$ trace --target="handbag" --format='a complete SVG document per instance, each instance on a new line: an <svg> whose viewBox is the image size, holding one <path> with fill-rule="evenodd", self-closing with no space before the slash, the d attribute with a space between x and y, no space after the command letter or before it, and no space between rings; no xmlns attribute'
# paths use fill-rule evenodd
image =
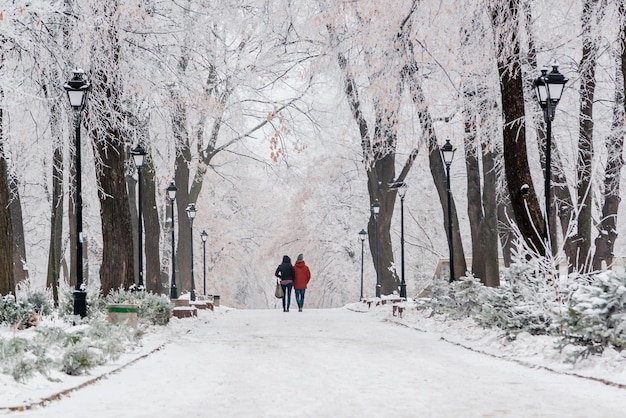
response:
<svg viewBox="0 0 626 418"><path fill-rule="evenodd" d="M275 296L276 298L280 298L279 299L284 297L284 293L282 287L278 281L276 283Z"/></svg>

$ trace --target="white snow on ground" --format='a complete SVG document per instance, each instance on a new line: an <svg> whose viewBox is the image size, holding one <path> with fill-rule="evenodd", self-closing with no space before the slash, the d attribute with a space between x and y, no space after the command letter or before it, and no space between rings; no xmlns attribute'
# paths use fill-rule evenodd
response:
<svg viewBox="0 0 626 418"><path fill-rule="evenodd" d="M116 363L97 368L89 376L75 377L55 375L60 381L52 382L40 377L23 384L16 383L10 376L0 375L0 414L23 417L208 417L589 417L621 417L626 409L626 359L615 351L572 365L563 363L563 355L554 349L555 338L519 334L513 342L501 337L501 333L478 328L470 321L446 321L425 317L423 312L405 311L402 318L394 317L390 305L368 307L360 302L343 308L284 313L280 310L237 310L221 307L214 311L199 311L198 318L179 320L174 318L168 327L152 327L141 349L126 355ZM68 389L67 394L41 405L40 401ZM21 404L25 411L10 411ZM606 380L608 384L580 376ZM70 390L95 379L93 383Z"/></svg>

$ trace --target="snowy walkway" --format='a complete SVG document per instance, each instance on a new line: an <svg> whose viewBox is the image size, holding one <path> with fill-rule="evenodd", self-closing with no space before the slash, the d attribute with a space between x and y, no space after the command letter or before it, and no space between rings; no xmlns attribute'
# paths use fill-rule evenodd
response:
<svg viewBox="0 0 626 418"><path fill-rule="evenodd" d="M162 349L128 367L43 408L8 415L27 417L110 417L123 418L152 417L506 417L621 417L626 409L626 391L587 380L526 367L473 352L441 340L434 335L413 330L345 309L284 312L280 310L232 310L218 314L203 314L197 319L186 320L193 328Z"/></svg>

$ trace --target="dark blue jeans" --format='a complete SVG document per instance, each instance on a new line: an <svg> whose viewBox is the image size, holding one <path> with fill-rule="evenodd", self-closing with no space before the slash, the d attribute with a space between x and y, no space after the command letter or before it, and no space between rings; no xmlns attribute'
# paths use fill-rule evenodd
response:
<svg viewBox="0 0 626 418"><path fill-rule="evenodd" d="M303 308L305 293L306 289L295 289L295 296L297 304L299 308Z"/></svg>
<svg viewBox="0 0 626 418"><path fill-rule="evenodd" d="M293 285L293 283L290 283L285 285L281 284L281 285L284 295L283 299L282 297L282 302L284 311L288 310L290 306L291 300L291 293Z"/></svg>

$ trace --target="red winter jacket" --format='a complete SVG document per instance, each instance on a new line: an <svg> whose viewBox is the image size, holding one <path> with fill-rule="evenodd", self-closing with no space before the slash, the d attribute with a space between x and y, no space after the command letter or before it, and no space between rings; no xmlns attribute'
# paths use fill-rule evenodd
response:
<svg viewBox="0 0 626 418"><path fill-rule="evenodd" d="M310 270L303 260L299 260L294 265L295 274L294 285L294 289L298 290L302 289L306 289L311 275Z"/></svg>

